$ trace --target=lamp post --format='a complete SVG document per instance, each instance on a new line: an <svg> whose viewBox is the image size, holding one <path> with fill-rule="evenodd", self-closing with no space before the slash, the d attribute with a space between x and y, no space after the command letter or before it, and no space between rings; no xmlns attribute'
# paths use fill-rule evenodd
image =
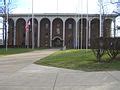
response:
<svg viewBox="0 0 120 90"><path fill-rule="evenodd" d="M32 1L32 49L34 49L34 44L35 46L34 41L34 13L33 12L34 8L34 4L33 0Z"/></svg>
<svg viewBox="0 0 120 90"><path fill-rule="evenodd" d="M102 23L103 25L102 18L102 7L103 1L101 0L99 0L100 6L100 13L99 13L100 15L99 19L100 17L100 37L104 37L103 36L102 28L103 29Z"/></svg>
<svg viewBox="0 0 120 90"><path fill-rule="evenodd" d="M83 47L82 48L83 45L83 1L81 0L81 50Z"/></svg>
<svg viewBox="0 0 120 90"><path fill-rule="evenodd" d="M88 20L89 22L88 17L88 0L87 0L86 4L87 8L87 15L86 28L86 49L88 49L88 29L89 31L88 24Z"/></svg>

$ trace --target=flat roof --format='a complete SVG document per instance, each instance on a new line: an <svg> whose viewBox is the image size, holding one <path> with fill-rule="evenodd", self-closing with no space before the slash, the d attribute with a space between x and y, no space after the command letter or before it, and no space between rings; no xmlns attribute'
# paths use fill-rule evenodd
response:
<svg viewBox="0 0 120 90"><path fill-rule="evenodd" d="M83 17L87 16L87 14L83 14L73 13L34 13L34 16L71 16L75 17L76 16L81 17L79 16L83 15ZM32 16L32 14L30 13L27 13L23 14L9 14L10 17L17 17L21 16L24 17L28 16ZM117 17L119 15L115 14L104 14L104 16L111 17ZM97 14L88 14L89 17L99 17L101 15ZM5 16L3 15L5 14L0 14L1 17Z"/></svg>

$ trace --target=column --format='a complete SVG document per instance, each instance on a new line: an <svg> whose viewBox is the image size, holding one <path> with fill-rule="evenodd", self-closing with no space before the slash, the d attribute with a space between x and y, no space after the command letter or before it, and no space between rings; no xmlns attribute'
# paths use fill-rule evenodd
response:
<svg viewBox="0 0 120 90"><path fill-rule="evenodd" d="M52 24L53 20L50 20L50 47L52 47Z"/></svg>
<svg viewBox="0 0 120 90"><path fill-rule="evenodd" d="M25 44L27 47L28 49L29 47L29 24L27 23L29 23L27 19L26 21L25 30L26 28L25 32L26 36L25 40Z"/></svg>
<svg viewBox="0 0 120 90"><path fill-rule="evenodd" d="M65 45L65 19L63 22L63 48Z"/></svg>
<svg viewBox="0 0 120 90"><path fill-rule="evenodd" d="M77 50L78 42L78 22L77 24L78 20L76 20L76 25L75 38L75 47Z"/></svg>
<svg viewBox="0 0 120 90"><path fill-rule="evenodd" d="M28 27L27 24L27 20L25 20L26 24L25 25L25 46L29 45L27 43L27 35L28 37L27 32Z"/></svg>
<svg viewBox="0 0 120 90"><path fill-rule="evenodd" d="M89 32L88 36L89 34L89 40L88 45L90 48L90 44L91 34L91 21L89 21Z"/></svg>
<svg viewBox="0 0 120 90"><path fill-rule="evenodd" d="M114 33L114 37L116 37L116 22L115 18L113 19L114 25L114 30L113 28L114 32L112 33Z"/></svg>
<svg viewBox="0 0 120 90"><path fill-rule="evenodd" d="M38 49L40 46L40 20L38 20L38 39L37 42L38 40L37 45Z"/></svg>
<svg viewBox="0 0 120 90"><path fill-rule="evenodd" d="M16 20L14 20L14 47L16 44Z"/></svg>

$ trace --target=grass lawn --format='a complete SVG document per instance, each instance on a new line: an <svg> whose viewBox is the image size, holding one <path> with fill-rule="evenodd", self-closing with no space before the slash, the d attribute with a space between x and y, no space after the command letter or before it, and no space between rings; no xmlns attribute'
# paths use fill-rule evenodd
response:
<svg viewBox="0 0 120 90"><path fill-rule="evenodd" d="M51 66L63 68L78 70L89 71L107 71L116 70L120 70L120 56L117 57L117 59L110 63L106 62L100 63L96 61L96 58L91 50L86 50L88 51L84 50L66 50L64 51L59 51L53 54L51 54L51 55L40 60L35 62L35 64L38 64L47 66Z"/></svg>
<svg viewBox="0 0 120 90"><path fill-rule="evenodd" d="M0 57L2 55L6 55L15 54L27 52L34 51L32 49L22 48L8 48L7 52L5 48L0 48Z"/></svg>

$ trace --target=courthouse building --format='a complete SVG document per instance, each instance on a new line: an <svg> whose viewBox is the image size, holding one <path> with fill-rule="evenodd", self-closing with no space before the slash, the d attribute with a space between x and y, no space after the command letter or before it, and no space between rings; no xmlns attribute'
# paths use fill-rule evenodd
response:
<svg viewBox="0 0 120 90"><path fill-rule="evenodd" d="M68 13L60 14L47 13L45 14L34 14L34 20L33 29L34 33L33 35L34 39L34 43L35 47L41 48L39 47L48 48L61 47L66 46L66 48L84 48L87 46L85 45L90 46L90 40L96 38L100 36L100 18L99 20L100 15L98 14L88 14L90 15L84 14L80 15L82 14ZM32 45L32 15L30 14L10 14L9 17L8 24L9 22L8 29L8 45L11 46L24 47L28 46L31 47ZM111 35L111 23L114 22L115 22L116 15L112 14L107 14L109 15L105 15L105 18L102 25L103 27L102 32L104 37L110 37Z"/></svg>

